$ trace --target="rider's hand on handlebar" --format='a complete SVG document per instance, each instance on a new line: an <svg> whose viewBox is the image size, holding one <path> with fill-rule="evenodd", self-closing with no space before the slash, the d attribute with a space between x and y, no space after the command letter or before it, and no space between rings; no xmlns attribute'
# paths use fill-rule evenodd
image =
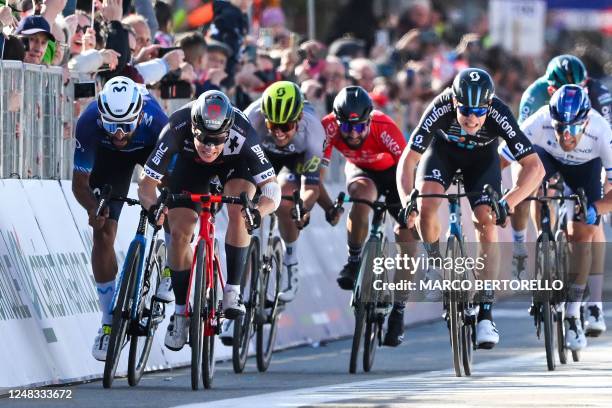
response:
<svg viewBox="0 0 612 408"><path fill-rule="evenodd" d="M508 217L511 213L511 210L506 200L502 198L498 202L499 213L499 217L495 221L496 225L503 227L506 227L508 219Z"/></svg>
<svg viewBox="0 0 612 408"><path fill-rule="evenodd" d="M399 219L402 220L408 229L412 229L414 227L416 222L416 218L419 212L415 210L410 208L410 204L406 205L408 206L401 208L399 214Z"/></svg>
<svg viewBox="0 0 612 408"><path fill-rule="evenodd" d="M301 211L301 215L302 215L301 219L297 219L297 217L293 217L295 224L298 229L298 230L302 230L304 228L309 224L310 218L310 212L303 209ZM292 209L292 217L293 215L294 209Z"/></svg>
<svg viewBox="0 0 612 408"><path fill-rule="evenodd" d="M104 225L106 220L109 216L109 209L107 205L102 211L102 215L96 216L97 207L93 209L88 212L89 220L89 224L93 229L94 231L102 229Z"/></svg>
<svg viewBox="0 0 612 408"><path fill-rule="evenodd" d="M168 210L165 206L162 213L160 214L159 219L155 219L159 208L159 204L156 203L149 208L147 212L147 217L150 224L154 226L162 226L164 222L165 218L165 214L167 214Z"/></svg>
<svg viewBox="0 0 612 408"><path fill-rule="evenodd" d="M325 218L328 223L333 226L337 225L344 211L344 207L339 207L334 205L325 210Z"/></svg>
<svg viewBox="0 0 612 408"><path fill-rule="evenodd" d="M260 227L261 223L261 215L258 209L254 208L249 209L247 214L247 208L243 207L241 211L246 225L247 230L250 234L254 230ZM248 216L250 212L250 217Z"/></svg>

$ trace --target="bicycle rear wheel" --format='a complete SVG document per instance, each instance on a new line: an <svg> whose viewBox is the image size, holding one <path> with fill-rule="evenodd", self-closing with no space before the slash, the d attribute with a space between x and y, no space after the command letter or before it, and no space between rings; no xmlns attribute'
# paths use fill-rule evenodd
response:
<svg viewBox="0 0 612 408"><path fill-rule="evenodd" d="M453 357L453 364L456 376L460 378L463 374L462 368L463 364L461 329L462 324L461 301L459 294L453 290L448 291L448 307L447 307L449 334ZM460 251L459 244L455 236L451 235L448 240L446 252L446 258L454 259L460 255ZM455 280L454 271L450 271L451 276L447 276L452 280Z"/></svg>
<svg viewBox="0 0 612 408"><path fill-rule="evenodd" d="M232 359L234 372L239 373L243 372L247 359L250 342L252 336L255 311L257 307L257 288L259 265L259 243L257 237L253 237L248 250L247 259L244 271L241 278L241 286L242 292L245 297L244 302L246 309L245 315L234 321L234 329L232 349Z"/></svg>
<svg viewBox="0 0 612 408"><path fill-rule="evenodd" d="M190 334L189 332L191 351L191 385L193 390L198 390L202 379L202 365L203 331L204 326L202 321L204 305L202 299L207 277L206 264L206 248L204 240L199 240L196 250L196 259L195 280L193 288L193 307L191 312L190 327Z"/></svg>
<svg viewBox="0 0 612 408"><path fill-rule="evenodd" d="M567 241L567 237L564 231L560 230L555 234L556 248L556 279L563 281L563 288L567 287L569 266L569 250ZM565 335L564 314L564 310L557 310L556 313L555 319L557 331L557 346L560 364L567 364L567 347L565 343ZM558 305L565 300L562 292L555 294L556 299L555 304Z"/></svg>
<svg viewBox="0 0 612 408"><path fill-rule="evenodd" d="M141 243L135 240L130 246L125 263L126 267L124 272L117 297L115 307L113 311L113 319L112 326L106 358L104 370L103 383L103 388L110 388L113 382L120 356L127 334L128 325L130 321L130 314L132 302L132 294L134 290L136 276L137 276L140 257Z"/></svg>
<svg viewBox="0 0 612 408"><path fill-rule="evenodd" d="M542 322L544 326L544 337L546 354L547 366L550 371L555 370L555 336L557 328L553 327L552 314L552 306L549 293L545 293L542 297L541 305L542 317ZM552 275L551 272L551 268L553 264L551 261L551 244L547 234L543 234L540 243L540 255L537 262L541 272L542 280L545 285L549 282Z"/></svg>
<svg viewBox="0 0 612 408"><path fill-rule="evenodd" d="M220 308L219 299L219 277L220 271L217 267L218 263L216 261L220 260L218 249L218 243L215 238L214 247L213 270L213 281L211 287L206 289L205 296L204 325L205 329L204 332L202 358L203 384L206 389L211 389L213 380L216 362L214 354L215 350L215 338L220 328L220 317L219 312Z"/></svg>
<svg viewBox="0 0 612 408"><path fill-rule="evenodd" d="M282 258L283 254L282 245L280 238L276 236L272 238L272 251L269 271L262 267L259 272L259 295L256 330L257 331L256 340L256 358L258 371L265 372L269 367L271 360L277 332L278 317L281 311L281 307L278 299L281 289Z"/></svg>

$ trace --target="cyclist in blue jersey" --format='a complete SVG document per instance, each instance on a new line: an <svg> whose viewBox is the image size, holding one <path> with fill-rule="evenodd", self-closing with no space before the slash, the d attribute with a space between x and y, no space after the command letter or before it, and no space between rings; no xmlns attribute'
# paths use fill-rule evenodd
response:
<svg viewBox="0 0 612 408"><path fill-rule="evenodd" d="M89 216L89 222L93 230L92 267L102 314L102 326L96 336L92 352L95 359L105 361L112 319L109 309L115 289L115 278L118 269L114 247L118 221L124 203L112 201L102 215L96 217L97 200L94 193L107 184L112 186L113 194L124 196L128 194L134 168L137 164L144 165L168 119L159 104L147 93L146 89L138 86L129 78L118 76L108 81L98 96L97 100L92 102L77 120L72 189L76 199L87 212Z"/></svg>

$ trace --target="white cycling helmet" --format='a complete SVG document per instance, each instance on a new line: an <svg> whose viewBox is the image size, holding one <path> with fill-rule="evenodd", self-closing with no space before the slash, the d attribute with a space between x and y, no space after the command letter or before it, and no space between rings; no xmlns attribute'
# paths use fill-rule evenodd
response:
<svg viewBox="0 0 612 408"><path fill-rule="evenodd" d="M143 97L136 83L128 77L118 76L112 78L107 82L98 96L97 103L99 112L103 123L119 123L123 124L136 122L141 112L143 105Z"/></svg>

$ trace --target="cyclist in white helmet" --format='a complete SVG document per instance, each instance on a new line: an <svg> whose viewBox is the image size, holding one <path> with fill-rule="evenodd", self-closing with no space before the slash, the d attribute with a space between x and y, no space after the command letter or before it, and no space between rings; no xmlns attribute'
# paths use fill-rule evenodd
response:
<svg viewBox="0 0 612 408"><path fill-rule="evenodd" d="M101 216L95 216L98 201L93 193L107 184L112 186L113 194L124 196L128 193L133 171L136 164L144 165L168 119L166 115L153 97L127 77L117 76L107 82L95 101L91 102L78 119L76 127L76 142L72 186L75 197L89 215L89 222L93 230L92 267L102 314L101 327L95 339L92 352L95 359L105 361L112 319L109 309L115 289L115 279L118 269L114 247L118 221L124 203L112 202Z"/></svg>

